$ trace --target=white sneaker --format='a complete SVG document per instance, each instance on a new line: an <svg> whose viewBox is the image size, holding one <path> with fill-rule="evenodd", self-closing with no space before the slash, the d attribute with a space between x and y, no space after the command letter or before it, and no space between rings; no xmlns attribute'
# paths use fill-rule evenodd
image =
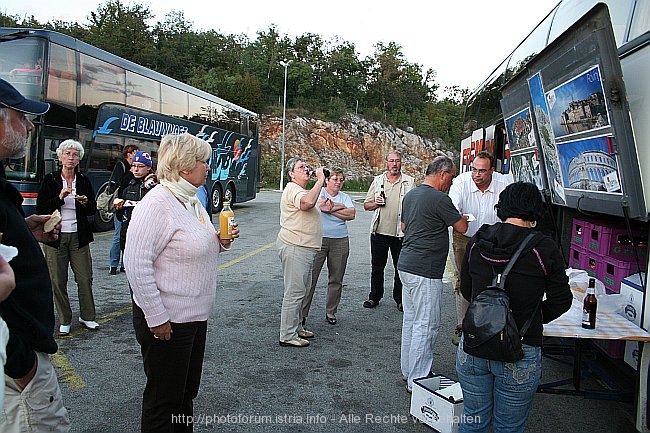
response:
<svg viewBox="0 0 650 433"><path fill-rule="evenodd" d="M81 318L79 318L79 323L86 328L90 330L95 330L99 329L99 324L95 321L86 321Z"/></svg>
<svg viewBox="0 0 650 433"><path fill-rule="evenodd" d="M61 324L59 328L59 335L63 336L69 334L71 329L71 325L70 324L66 325Z"/></svg>

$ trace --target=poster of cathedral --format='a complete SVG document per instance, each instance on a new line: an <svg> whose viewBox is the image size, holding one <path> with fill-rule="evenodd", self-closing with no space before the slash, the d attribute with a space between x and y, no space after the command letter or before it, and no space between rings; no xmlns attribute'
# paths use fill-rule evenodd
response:
<svg viewBox="0 0 650 433"><path fill-rule="evenodd" d="M565 189L570 189L616 193L621 193L618 164L613 150L610 136L602 136L567 142L558 145L558 153L563 176Z"/></svg>

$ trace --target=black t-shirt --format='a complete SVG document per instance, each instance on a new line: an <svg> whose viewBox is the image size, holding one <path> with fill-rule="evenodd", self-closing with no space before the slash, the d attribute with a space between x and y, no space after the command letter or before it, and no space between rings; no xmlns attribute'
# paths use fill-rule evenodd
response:
<svg viewBox="0 0 650 433"><path fill-rule="evenodd" d="M449 238L448 227L460 220L461 216L454 206L448 195L426 184L422 184L406 194L403 200L401 220L405 225L404 237L398 263L398 270L433 279L440 279L443 275L449 248Z"/></svg>

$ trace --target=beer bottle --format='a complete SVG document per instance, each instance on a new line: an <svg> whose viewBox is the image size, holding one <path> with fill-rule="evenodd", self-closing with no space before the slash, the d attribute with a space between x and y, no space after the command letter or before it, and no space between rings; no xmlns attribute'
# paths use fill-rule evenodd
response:
<svg viewBox="0 0 650 433"><path fill-rule="evenodd" d="M229 201L224 201L224 205L220 213L219 223L220 229L220 239L225 240L232 239L232 231L234 223L234 213L231 208Z"/></svg>
<svg viewBox="0 0 650 433"><path fill-rule="evenodd" d="M379 206L385 206L386 200L386 196L384 188L384 184L381 184L380 187L380 191L379 196L383 198L383 204L379 204Z"/></svg>
<svg viewBox="0 0 650 433"><path fill-rule="evenodd" d="M595 294L595 279L590 277L586 295L585 297L583 307L582 323L582 327L586 329L595 329L596 322L597 300Z"/></svg>

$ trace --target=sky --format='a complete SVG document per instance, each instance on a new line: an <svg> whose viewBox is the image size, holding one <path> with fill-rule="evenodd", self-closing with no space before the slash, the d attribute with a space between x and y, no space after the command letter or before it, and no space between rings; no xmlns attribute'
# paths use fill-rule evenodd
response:
<svg viewBox="0 0 650 433"><path fill-rule="evenodd" d="M473 90L496 68L551 10L560 0L402 0L394 2L372 0L329 0L318 3L290 0L271 1L267 0L226 1L220 0L139 0L135 3L149 6L156 17L149 24L153 25L171 10L182 10L186 19L192 22L194 30L214 30L222 34L245 34L253 41L258 31L265 31L274 23L280 35L287 35L292 38L308 33L317 34L325 40L340 40L354 43L361 58L372 55L376 44L394 42L401 46L406 61L421 65L425 71L430 68L436 71L436 82L442 87L455 85ZM84 0L17 0L0 5L0 11L8 15L33 16L40 22L59 20L87 23L87 17L101 3ZM127 0L123 0L123 4L132 4Z"/></svg>

